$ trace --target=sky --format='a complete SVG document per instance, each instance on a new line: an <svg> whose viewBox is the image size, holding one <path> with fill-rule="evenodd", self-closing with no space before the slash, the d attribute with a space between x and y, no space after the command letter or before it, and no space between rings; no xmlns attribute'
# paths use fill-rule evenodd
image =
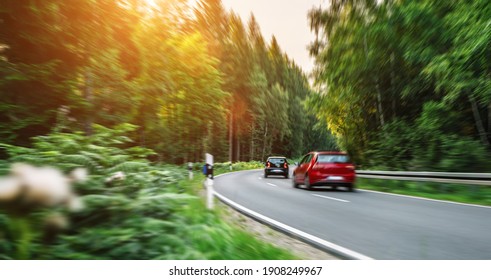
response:
<svg viewBox="0 0 491 280"><path fill-rule="evenodd" d="M314 35L310 30L307 14L310 9L314 6L318 7L319 5L326 6L328 0L222 0L223 4L227 10L233 9L242 19L246 24L252 11L260 27L265 40L269 41L274 34L282 50L302 68L308 74L313 68L313 60L309 55L307 47L314 39Z"/></svg>

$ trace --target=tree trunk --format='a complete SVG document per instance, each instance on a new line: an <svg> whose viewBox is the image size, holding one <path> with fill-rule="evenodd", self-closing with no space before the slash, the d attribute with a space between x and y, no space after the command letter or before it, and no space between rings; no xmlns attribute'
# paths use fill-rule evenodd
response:
<svg viewBox="0 0 491 280"><path fill-rule="evenodd" d="M491 136L491 101L488 105L488 140Z"/></svg>
<svg viewBox="0 0 491 280"><path fill-rule="evenodd" d="M267 141L267 137L268 127L266 124L265 131L263 141L263 147L262 152L261 161L264 161L265 153L266 146L268 142Z"/></svg>
<svg viewBox="0 0 491 280"><path fill-rule="evenodd" d="M487 136L487 134L484 128L483 124L475 98L471 95L473 94L468 94L468 95L471 105L475 121L477 129L478 129L478 133L483 144L487 147L489 147L489 142Z"/></svg>
<svg viewBox="0 0 491 280"><path fill-rule="evenodd" d="M255 150L254 143L254 134L255 130L254 125L253 123L251 126L251 138L250 155L250 161L254 160L254 148Z"/></svg>
<svg viewBox="0 0 491 280"><path fill-rule="evenodd" d="M384 127L385 123L385 121L382 104L382 99L380 90L378 82L378 78L376 79L377 97L377 103L379 115L381 127Z"/></svg>
<svg viewBox="0 0 491 280"><path fill-rule="evenodd" d="M395 84L396 86L394 67L395 69L395 55L393 51L391 54L390 60L391 64L391 72L390 77L391 75L391 81L392 101L392 107L393 119L396 119L397 117L396 104L397 92L396 94Z"/></svg>
<svg viewBox="0 0 491 280"><path fill-rule="evenodd" d="M376 89L377 93L377 109L381 126L383 127L385 123L382 104L382 99L378 78L378 74L375 75L377 76L371 76L373 77L373 81L375 84ZM367 36L365 31L364 36L364 48L365 50L366 64L368 68L368 60L369 58L368 53L368 49Z"/></svg>
<svg viewBox="0 0 491 280"><path fill-rule="evenodd" d="M237 132L237 128L236 130L236 161L240 161L240 138Z"/></svg>
<svg viewBox="0 0 491 280"><path fill-rule="evenodd" d="M145 134L146 136L145 129L145 118L142 118L139 130L140 130L139 137L138 136L139 141L139 145L143 147L145 147Z"/></svg>
<svg viewBox="0 0 491 280"><path fill-rule="evenodd" d="M85 127L85 131L86 135L92 135L93 131L92 132L93 116L93 112L91 112L93 107L93 97L92 78L92 74L88 68L85 72L84 76L85 80L85 86L83 91L83 95L85 100L87 103L86 110Z"/></svg>
<svg viewBox="0 0 491 280"><path fill-rule="evenodd" d="M233 160L233 112L231 107L230 111L229 122L229 160L232 164Z"/></svg>

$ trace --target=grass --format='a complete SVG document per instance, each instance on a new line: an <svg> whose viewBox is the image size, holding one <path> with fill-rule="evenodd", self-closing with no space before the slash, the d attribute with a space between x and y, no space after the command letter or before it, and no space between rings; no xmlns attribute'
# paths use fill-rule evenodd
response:
<svg viewBox="0 0 491 280"><path fill-rule="evenodd" d="M193 217L192 222L196 224L205 225L198 231L194 233L193 242L197 250L203 252L208 252L207 259L234 260L258 260L262 259L271 260L285 260L300 259L288 251L257 239L254 235L243 230L236 226L223 221L220 217L224 213L218 208L211 210L207 210L204 204L204 200L200 200L187 208L186 217ZM197 195L202 189L203 177L199 176L195 176L193 180L182 181L180 186ZM246 170L245 166L242 170Z"/></svg>
<svg viewBox="0 0 491 280"><path fill-rule="evenodd" d="M180 166L163 165L150 167L148 171L139 171L129 172L125 180L117 182L110 186L105 185L103 175L91 175L89 181L76 186L85 204L83 211L66 215L71 220L71 227L49 243L44 242L44 227L33 215L49 214L52 209L47 212L36 211L31 215L25 218L30 227L26 228L24 221L0 209L0 259L110 259L213 260L286 260L299 258L288 251L258 239L254 235L222 220L220 209L208 210L199 194L203 188L202 183L204 176L196 172L193 180L187 179L187 171ZM256 164L240 163L235 170L256 168Z"/></svg>
<svg viewBox="0 0 491 280"><path fill-rule="evenodd" d="M491 186L468 185L427 182L404 181L398 180L386 180L378 179L358 178L358 187L362 189L372 190L391 193L415 196L433 199L444 200L482 205L491 206Z"/></svg>

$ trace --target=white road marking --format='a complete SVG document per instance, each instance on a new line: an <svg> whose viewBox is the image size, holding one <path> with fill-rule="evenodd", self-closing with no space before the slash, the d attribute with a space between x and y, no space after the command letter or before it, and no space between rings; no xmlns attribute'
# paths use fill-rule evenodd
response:
<svg viewBox="0 0 491 280"><path fill-rule="evenodd" d="M277 187L277 185L270 183L266 183L269 185Z"/></svg>
<svg viewBox="0 0 491 280"><path fill-rule="evenodd" d="M320 197L333 200L343 202L349 202L349 201L341 199L331 197L327 196L320 195L314 194L312 195L315 196Z"/></svg>
<svg viewBox="0 0 491 280"><path fill-rule="evenodd" d="M346 256L352 259L365 260L372 260L372 258L338 245L325 240L292 227L277 221L273 219L258 213L243 206L231 200L220 194L215 191L214 194L222 201L238 211L256 219L266 223L274 228L280 229L281 231L286 232L295 236L300 237L301 240L317 244L324 248L326 248L330 251L333 251L344 256Z"/></svg>
<svg viewBox="0 0 491 280"><path fill-rule="evenodd" d="M395 196L404 197L423 200L438 202L443 203L454 204L458 205L475 207L486 208L491 209L491 206L488 206L476 204L472 204L456 202L451 201L434 199L419 197L414 196L397 194L384 192L370 190L358 188L357 191L364 192L369 192ZM214 177L219 177L223 175L227 175L232 173L224 173L222 174L217 175ZM259 171L263 169L254 169L253 171ZM252 170L245 170L247 171L251 171ZM235 172L239 172L241 171L237 171Z"/></svg>
<svg viewBox="0 0 491 280"><path fill-rule="evenodd" d="M258 177L259 180L262 180L262 177Z"/></svg>

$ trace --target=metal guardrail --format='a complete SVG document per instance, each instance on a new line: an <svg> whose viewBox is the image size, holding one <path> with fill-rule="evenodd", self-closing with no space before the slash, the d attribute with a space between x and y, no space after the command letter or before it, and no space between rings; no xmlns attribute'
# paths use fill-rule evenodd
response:
<svg viewBox="0 0 491 280"><path fill-rule="evenodd" d="M361 170L357 170L356 173L358 178L382 179L397 180L430 182L449 183L457 184L476 185L482 185L491 186L491 173L480 173L436 172L417 172L395 171L383 171Z"/></svg>

